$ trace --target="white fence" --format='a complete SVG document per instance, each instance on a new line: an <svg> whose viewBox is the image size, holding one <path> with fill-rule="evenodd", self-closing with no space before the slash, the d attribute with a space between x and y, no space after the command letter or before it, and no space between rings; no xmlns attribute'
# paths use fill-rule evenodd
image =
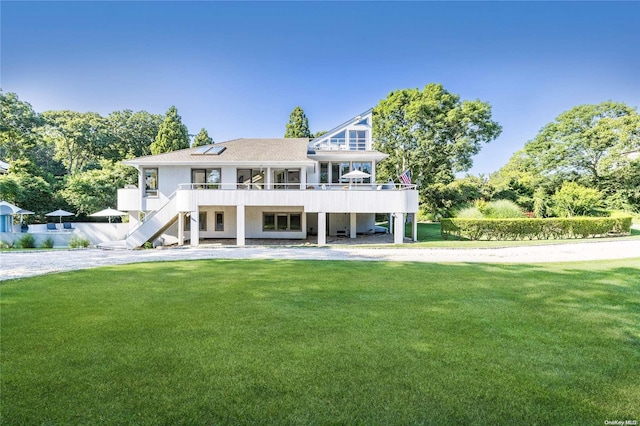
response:
<svg viewBox="0 0 640 426"><path fill-rule="evenodd" d="M34 236L36 247L40 246L46 239L51 238L54 243L54 247L67 247L69 242L74 237L88 239L92 245L111 241L124 240L129 227L129 223L92 223L72 222L72 229L62 229L59 223L56 224L56 230L47 230L47 224L33 224L28 227L27 233ZM0 234L0 240L7 243L13 243L26 234L21 232L4 232ZM14 229L19 230L19 226L15 226Z"/></svg>

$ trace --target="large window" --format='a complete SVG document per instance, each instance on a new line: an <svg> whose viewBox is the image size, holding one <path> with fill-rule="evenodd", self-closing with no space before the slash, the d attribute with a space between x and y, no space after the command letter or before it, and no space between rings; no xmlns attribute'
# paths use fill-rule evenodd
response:
<svg viewBox="0 0 640 426"><path fill-rule="evenodd" d="M371 162L355 162L353 163L352 164L352 170L359 170L368 174L371 175ZM371 182L371 178L369 177L370 178L359 179L355 179L354 178L353 183L364 183L366 184Z"/></svg>
<svg viewBox="0 0 640 426"><path fill-rule="evenodd" d="M367 130L349 130L349 150L366 150Z"/></svg>
<svg viewBox="0 0 640 426"><path fill-rule="evenodd" d="M145 197L158 197L158 168L147 168L143 170L145 182Z"/></svg>
<svg viewBox="0 0 640 426"><path fill-rule="evenodd" d="M265 178L264 173L261 169L237 169L237 177L238 189L264 189Z"/></svg>
<svg viewBox="0 0 640 426"><path fill-rule="evenodd" d="M277 169L273 171L273 177L274 189L300 189L300 169Z"/></svg>
<svg viewBox="0 0 640 426"><path fill-rule="evenodd" d="M202 231L207 231L207 213L205 212L199 212L199 230ZM192 229L190 228L191 222L190 217L188 217L184 222L184 229L185 231L189 231Z"/></svg>
<svg viewBox="0 0 640 426"><path fill-rule="evenodd" d="M263 231L301 231L302 228L301 213L263 213Z"/></svg>
<svg viewBox="0 0 640 426"><path fill-rule="evenodd" d="M325 183L323 173L327 173L327 170L330 170L330 175L326 178L334 184L347 183L347 181L341 179L342 176L354 170L359 170L371 175L372 171L372 162L358 162L348 163L350 162L336 163L320 163L320 167L321 175L320 173L321 183ZM366 178L364 179L353 179L351 183L370 183L372 178Z"/></svg>
<svg viewBox="0 0 640 426"><path fill-rule="evenodd" d="M191 174L191 182L194 184L200 184L198 185L194 185L195 188L214 189L219 189L221 180L221 169L217 168L215 169L192 169Z"/></svg>

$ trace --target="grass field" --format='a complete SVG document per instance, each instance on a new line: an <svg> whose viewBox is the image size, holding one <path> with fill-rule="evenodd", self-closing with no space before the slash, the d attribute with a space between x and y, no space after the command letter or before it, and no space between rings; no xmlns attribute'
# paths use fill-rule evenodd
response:
<svg viewBox="0 0 640 426"><path fill-rule="evenodd" d="M139 264L70 272L1 283L1 424L416 424L604 424L605 420L640 419L640 259L620 261L534 265L447 265L410 263L217 260Z"/></svg>

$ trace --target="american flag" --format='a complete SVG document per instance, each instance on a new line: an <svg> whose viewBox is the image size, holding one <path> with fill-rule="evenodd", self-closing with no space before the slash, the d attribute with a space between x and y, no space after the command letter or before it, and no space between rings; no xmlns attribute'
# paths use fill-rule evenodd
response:
<svg viewBox="0 0 640 426"><path fill-rule="evenodd" d="M406 185L410 185L412 184L411 179L410 172L411 174L410 169L407 169L400 175L399 176L400 181L404 184Z"/></svg>

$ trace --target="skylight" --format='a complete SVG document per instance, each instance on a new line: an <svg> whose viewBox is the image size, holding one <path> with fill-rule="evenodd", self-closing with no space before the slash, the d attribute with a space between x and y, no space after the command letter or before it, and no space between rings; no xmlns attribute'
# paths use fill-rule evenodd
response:
<svg viewBox="0 0 640 426"><path fill-rule="evenodd" d="M222 153L226 148L225 146L217 145L206 145L204 146L198 147L193 153L193 155L218 155Z"/></svg>

